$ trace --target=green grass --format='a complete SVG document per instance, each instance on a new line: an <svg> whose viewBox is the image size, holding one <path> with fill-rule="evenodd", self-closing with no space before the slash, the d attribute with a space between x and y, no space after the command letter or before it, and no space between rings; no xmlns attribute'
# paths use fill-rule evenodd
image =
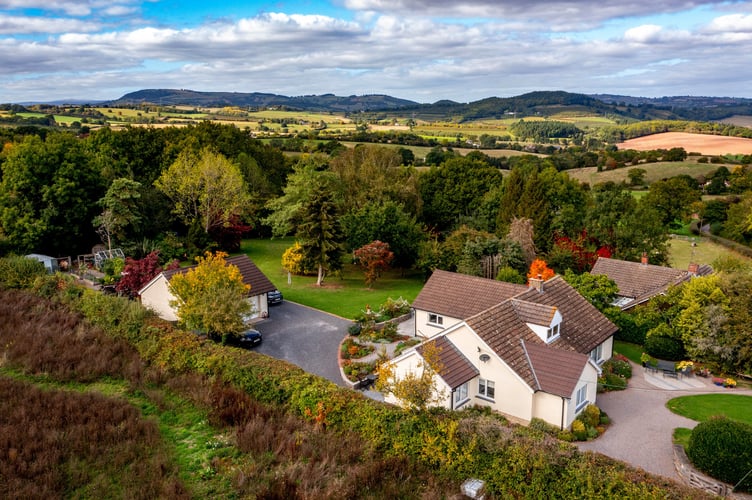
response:
<svg viewBox="0 0 752 500"><path fill-rule="evenodd" d="M340 276L327 276L322 287L315 286L316 276L292 276L288 285L287 274L281 266L282 253L296 241L291 238L255 239L244 240L241 246L241 252L246 253L264 273L283 293L286 299L346 318L351 319L364 310L366 305L376 308L390 297L395 299L401 296L412 303L424 284L421 273L413 273L403 277L398 269L385 272L375 283L371 290L366 287L362 270L350 264L346 264Z"/></svg>
<svg viewBox="0 0 752 500"><path fill-rule="evenodd" d="M572 178L594 185L611 181L616 183L629 182L628 173L631 168L638 168L646 170L645 182L649 184L662 179L686 174L695 177L711 173L721 166L720 164L700 163L693 160L688 160L683 162L663 162L649 163L598 172L596 167L592 167L567 170L567 174ZM733 165L726 165L732 171Z"/></svg>
<svg viewBox="0 0 752 500"><path fill-rule="evenodd" d="M639 345L618 340L614 340L614 351L625 356L630 360L638 365L641 364L641 355L644 351L643 347Z"/></svg>
<svg viewBox="0 0 752 500"><path fill-rule="evenodd" d="M716 243L708 239L699 237L691 238L673 238L668 241L669 253L669 262L672 267L679 269L686 269L691 261L701 264L711 264L720 257L731 255L737 258L746 261L750 259L730 249ZM695 246L691 245L695 242Z"/></svg>
<svg viewBox="0 0 752 500"><path fill-rule="evenodd" d="M689 442L692 430L687 428L675 428L673 434L673 443L676 444L682 445L685 449L689 446Z"/></svg>
<svg viewBox="0 0 752 500"><path fill-rule="evenodd" d="M677 414L701 422L707 421L714 416L722 415L730 419L752 425L752 396L733 394L703 394L705 395L682 396L669 400L666 404L667 408Z"/></svg>

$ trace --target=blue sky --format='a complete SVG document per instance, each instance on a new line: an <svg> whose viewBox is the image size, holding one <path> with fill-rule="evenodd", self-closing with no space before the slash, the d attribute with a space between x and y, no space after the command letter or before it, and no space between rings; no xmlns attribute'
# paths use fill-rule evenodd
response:
<svg viewBox="0 0 752 500"><path fill-rule="evenodd" d="M535 90L559 90L639 96L694 95L752 97L752 2L709 0L619 0L468 0L203 1L163 0L0 0L0 103L68 99L115 99L126 93L147 88L184 88L207 91L268 92L289 95L333 93L339 95L386 94L424 103L445 99L467 102L492 96L512 96Z"/></svg>

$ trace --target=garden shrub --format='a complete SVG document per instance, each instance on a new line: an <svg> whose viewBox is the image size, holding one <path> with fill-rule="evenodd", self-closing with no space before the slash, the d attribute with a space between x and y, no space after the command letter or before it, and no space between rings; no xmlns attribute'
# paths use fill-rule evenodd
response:
<svg viewBox="0 0 752 500"><path fill-rule="evenodd" d="M9 288L30 288L37 278L45 276L47 273L43 263L35 259L22 256L13 256L11 257L0 258L0 287Z"/></svg>
<svg viewBox="0 0 752 500"><path fill-rule="evenodd" d="M357 336L361 333L362 329L362 325L359 323L354 323L348 327L348 334L351 336Z"/></svg>
<svg viewBox="0 0 752 500"><path fill-rule="evenodd" d="M647 332L649 328L647 324L636 314L624 312L615 307L610 308L605 311L606 316L619 328L615 335L615 339L639 345L643 345L645 343Z"/></svg>
<svg viewBox="0 0 752 500"><path fill-rule="evenodd" d="M649 335L646 340L644 345L646 353L656 358L672 361L679 361L685 358L685 351L682 343L678 340L670 337L659 335Z"/></svg>
<svg viewBox="0 0 752 500"><path fill-rule="evenodd" d="M632 367L629 361L622 355L618 354L606 363L610 363L610 368L611 372L617 375L626 379L630 379L632 376Z"/></svg>
<svg viewBox="0 0 752 500"><path fill-rule="evenodd" d="M590 404L586 406L581 417L585 422L587 426L592 427L597 427L600 423L600 409L594 404Z"/></svg>
<svg viewBox="0 0 752 500"><path fill-rule="evenodd" d="M598 386L600 390L605 392L617 390L622 390L626 389L627 385L627 381L622 377L613 373L604 372L598 380Z"/></svg>
<svg viewBox="0 0 752 500"><path fill-rule="evenodd" d="M576 440L583 441L587 439L587 433L585 425L581 420L577 419L572 424L572 432L574 435Z"/></svg>
<svg viewBox="0 0 752 500"><path fill-rule="evenodd" d="M698 424L691 432L687 454L694 466L715 478L733 485L740 481L748 471L752 469L752 426L741 422L737 422L723 417L714 417L709 420ZM741 491L752 491L752 473L736 488Z"/></svg>

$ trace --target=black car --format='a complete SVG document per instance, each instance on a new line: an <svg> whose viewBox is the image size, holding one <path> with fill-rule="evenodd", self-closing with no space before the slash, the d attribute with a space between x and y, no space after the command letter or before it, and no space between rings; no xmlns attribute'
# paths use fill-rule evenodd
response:
<svg viewBox="0 0 752 500"><path fill-rule="evenodd" d="M275 291L268 292L267 295L267 301L269 305L280 304L283 300L283 296L282 292L278 290L273 290Z"/></svg>
<svg viewBox="0 0 752 500"><path fill-rule="evenodd" d="M243 348L252 348L262 343L262 334L257 330L253 329L249 329L237 335L228 335L225 339L225 344Z"/></svg>

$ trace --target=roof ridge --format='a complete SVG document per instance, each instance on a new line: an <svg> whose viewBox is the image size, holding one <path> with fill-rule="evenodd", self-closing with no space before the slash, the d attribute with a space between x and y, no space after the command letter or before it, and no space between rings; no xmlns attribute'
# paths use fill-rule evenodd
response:
<svg viewBox="0 0 752 500"><path fill-rule="evenodd" d="M536 373L535 368L529 355L525 344L524 339L520 338L520 342L527 361L530 367L536 385L537 390L542 390L539 380Z"/></svg>

